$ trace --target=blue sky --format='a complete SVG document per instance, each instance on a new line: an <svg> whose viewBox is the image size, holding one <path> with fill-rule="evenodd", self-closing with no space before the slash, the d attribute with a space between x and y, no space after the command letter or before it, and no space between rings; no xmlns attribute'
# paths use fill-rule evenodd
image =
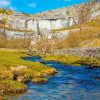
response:
<svg viewBox="0 0 100 100"><path fill-rule="evenodd" d="M81 0L0 0L0 8L5 8L13 10L20 12L28 13L31 14L47 10L55 9L58 8L72 5L77 4L79 4Z"/></svg>

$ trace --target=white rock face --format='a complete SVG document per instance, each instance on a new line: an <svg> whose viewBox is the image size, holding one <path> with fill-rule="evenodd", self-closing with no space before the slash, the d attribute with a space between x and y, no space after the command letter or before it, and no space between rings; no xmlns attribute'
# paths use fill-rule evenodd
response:
<svg viewBox="0 0 100 100"><path fill-rule="evenodd" d="M38 23L40 29L42 29L46 28L50 30L51 28L51 21L49 20L39 20Z"/></svg>
<svg viewBox="0 0 100 100"><path fill-rule="evenodd" d="M31 20L27 21L27 29L34 30L36 31L39 26L39 29L46 29L50 30L57 29L61 29L62 28L71 26L75 24L73 18L69 18L71 19L47 19L35 20Z"/></svg>
<svg viewBox="0 0 100 100"><path fill-rule="evenodd" d="M71 26L75 24L74 21L74 19L72 18L68 19L70 18L66 19L47 19L35 20L31 20L27 21L27 29L35 31L37 31L39 27L39 31L43 33L41 34L45 34L45 36L49 39L51 39L55 37L53 33L50 32L50 30L57 29L59 29ZM63 38L67 36L69 32L70 31L61 31L59 32L55 32L56 36L56 37L61 38Z"/></svg>
<svg viewBox="0 0 100 100"><path fill-rule="evenodd" d="M37 31L37 25L38 21L31 19L33 20L29 20L26 24L27 24L26 29L30 30L34 30Z"/></svg>

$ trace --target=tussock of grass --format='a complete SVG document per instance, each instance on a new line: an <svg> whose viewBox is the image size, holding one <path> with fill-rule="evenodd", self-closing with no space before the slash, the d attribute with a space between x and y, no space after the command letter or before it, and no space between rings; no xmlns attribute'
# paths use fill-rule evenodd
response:
<svg viewBox="0 0 100 100"><path fill-rule="evenodd" d="M26 85L16 81L6 80L2 80L4 81L0 81L0 93L3 94L17 93L22 93L26 91L27 90L27 86Z"/></svg>
<svg viewBox="0 0 100 100"><path fill-rule="evenodd" d="M32 79L32 82L36 84L39 83L37 84L46 83L48 82L48 79L44 78L36 77Z"/></svg>

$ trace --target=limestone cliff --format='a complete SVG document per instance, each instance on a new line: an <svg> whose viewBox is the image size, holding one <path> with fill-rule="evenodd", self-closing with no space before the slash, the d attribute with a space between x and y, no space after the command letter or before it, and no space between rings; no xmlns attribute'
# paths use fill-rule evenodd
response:
<svg viewBox="0 0 100 100"><path fill-rule="evenodd" d="M55 29L59 29L68 27L78 23L77 15L78 9L81 5L74 5L76 6L71 6L57 9L53 10L51 10L35 14L30 15L22 13L10 11L11 10L1 9L0 10L0 30L2 33L2 29L5 28L6 28L6 33L9 34L15 34L13 33L19 34L20 32L33 31L37 32L38 30L38 29L43 31L43 30L47 30L49 31ZM92 15L94 19L94 17L100 15L100 11L98 12L99 11L95 12L95 10ZM45 31L46 34L47 31ZM48 31L48 33L47 36L49 33Z"/></svg>

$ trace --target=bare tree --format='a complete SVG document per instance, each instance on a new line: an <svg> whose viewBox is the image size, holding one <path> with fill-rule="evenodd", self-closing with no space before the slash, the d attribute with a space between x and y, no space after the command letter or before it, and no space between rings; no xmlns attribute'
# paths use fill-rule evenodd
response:
<svg viewBox="0 0 100 100"><path fill-rule="evenodd" d="M93 10L95 5L97 1L98 0L83 0L83 1L79 8L78 9L78 22L79 24L89 21L91 18L92 12L92 8Z"/></svg>
<svg viewBox="0 0 100 100"><path fill-rule="evenodd" d="M6 46L7 39L6 38L4 34L2 33L0 33L0 47L1 47L5 48Z"/></svg>
<svg viewBox="0 0 100 100"><path fill-rule="evenodd" d="M52 45L51 40L48 39L49 31L46 29L39 29L38 27L38 35L36 44L36 48L40 51L40 53L44 54L52 52L51 51L52 46L51 43Z"/></svg>
<svg viewBox="0 0 100 100"><path fill-rule="evenodd" d="M30 33L24 33L24 35L22 39L24 47L27 49L30 55L33 53L33 44L34 46L33 42L35 38L36 38L34 34L36 33L32 32Z"/></svg>

